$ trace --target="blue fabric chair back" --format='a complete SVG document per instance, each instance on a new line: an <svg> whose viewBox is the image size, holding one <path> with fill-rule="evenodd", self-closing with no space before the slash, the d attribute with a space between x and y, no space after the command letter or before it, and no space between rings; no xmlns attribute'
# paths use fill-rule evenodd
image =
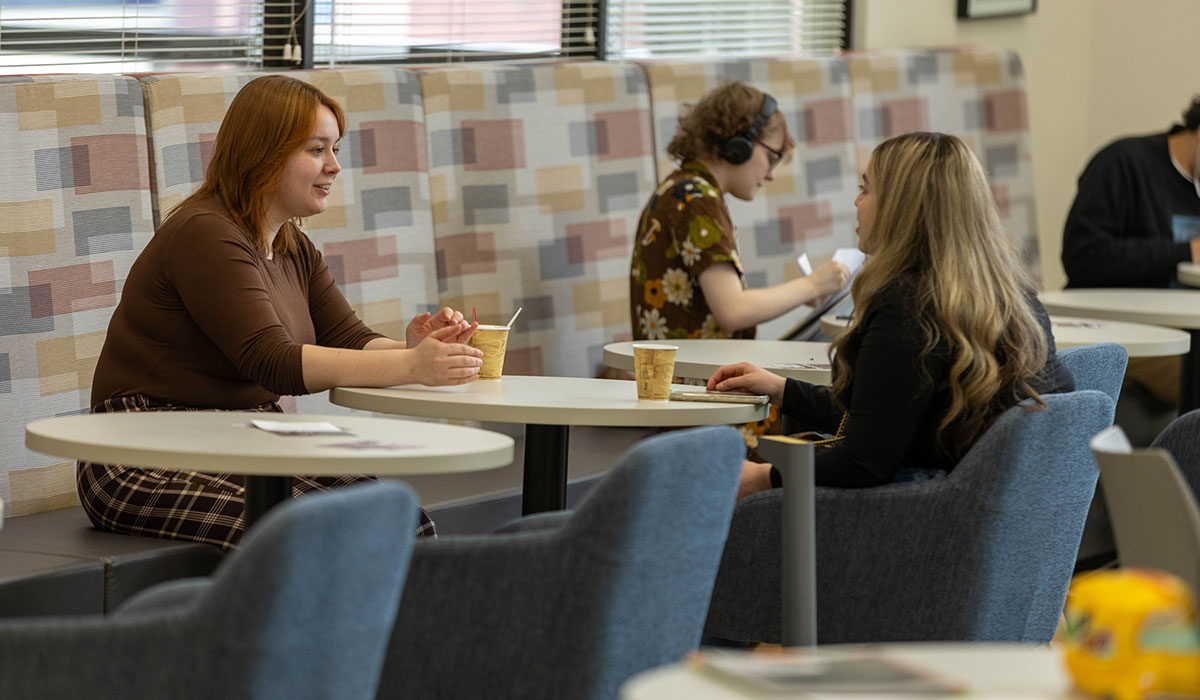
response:
<svg viewBox="0 0 1200 700"><path fill-rule="evenodd" d="M1058 359L1074 376L1076 390L1095 390L1102 391L1109 395L1115 405L1119 397L1128 360L1127 353L1123 346L1110 342L1062 349L1057 352ZM1107 565L1116 557L1112 530L1103 492L1103 484L1099 483L1087 516L1077 555L1077 567L1082 570Z"/></svg>
<svg viewBox="0 0 1200 700"><path fill-rule="evenodd" d="M1108 394L1114 405L1118 400L1128 360L1128 354L1123 346L1112 342L1061 349L1057 351L1057 358L1074 376L1076 390L1097 390Z"/></svg>
<svg viewBox="0 0 1200 700"><path fill-rule="evenodd" d="M1097 472L1088 448L1088 438L1111 423L1112 401L1098 390L1044 396L1048 406L1042 412L1015 407L1000 416L945 479L861 489L817 488L816 500L818 643L959 640L1047 642L1052 637L1064 602ZM728 639L772 642L779 639L780 591L780 492L768 490L738 503L713 597L705 632Z"/></svg>
<svg viewBox="0 0 1200 700"><path fill-rule="evenodd" d="M83 698L123 700L139 698L283 700L337 698L367 700L374 697L411 552L418 516L414 494L400 484L369 484L314 495L274 508L244 539L241 548L226 557L210 579L183 579L144 590L110 617L20 619L0 622L0 696L6 700Z"/></svg>
<svg viewBox="0 0 1200 700"><path fill-rule="evenodd" d="M1151 447L1164 449L1170 452L1197 501L1200 502L1200 408L1178 416L1151 442Z"/></svg>
<svg viewBox="0 0 1200 700"><path fill-rule="evenodd" d="M739 434L727 426L670 432L643 441L627 452L570 516L529 518L535 526L490 536L446 537L417 544L381 685L379 698L502 698L583 700L616 698L620 682L643 669L678 661L687 651L697 647L732 511L745 445Z"/></svg>

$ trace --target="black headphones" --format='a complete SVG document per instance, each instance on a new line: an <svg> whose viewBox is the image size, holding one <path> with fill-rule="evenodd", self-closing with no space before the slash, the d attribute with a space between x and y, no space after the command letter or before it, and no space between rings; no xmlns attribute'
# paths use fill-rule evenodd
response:
<svg viewBox="0 0 1200 700"><path fill-rule="evenodd" d="M721 158L733 165L739 165L749 160L753 152L754 143L760 131L775 112L777 108L776 100L769 94L763 93L763 103L759 113L747 130L738 133L725 140L719 147L719 154Z"/></svg>

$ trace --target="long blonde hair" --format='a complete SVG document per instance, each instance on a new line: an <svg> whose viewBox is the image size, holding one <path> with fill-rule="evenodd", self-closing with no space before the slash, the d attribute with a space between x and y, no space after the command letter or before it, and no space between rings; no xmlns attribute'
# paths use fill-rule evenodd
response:
<svg viewBox="0 0 1200 700"><path fill-rule="evenodd" d="M987 179L978 160L964 142L951 135L918 131L889 139L876 148L866 170L874 201L874 220L868 233L872 253L852 286L856 321L832 345L835 366L834 397L843 397L854 376L843 350L880 290L901 277L914 281L916 322L926 338L922 357L940 347L950 358L947 384L933 389L949 388L952 404L939 426L940 448L958 458L1005 409L1028 397L1045 406L1031 382L1046 364L1047 343L1041 326L1027 299L1034 286L1023 270L1013 244L1002 227Z"/></svg>

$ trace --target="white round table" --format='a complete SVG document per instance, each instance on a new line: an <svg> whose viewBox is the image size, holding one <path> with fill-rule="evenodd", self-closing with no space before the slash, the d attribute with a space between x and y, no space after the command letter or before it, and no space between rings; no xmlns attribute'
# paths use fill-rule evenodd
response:
<svg viewBox="0 0 1200 700"><path fill-rule="evenodd" d="M745 423L765 419L769 407L744 404L638 400L633 381L541 376L505 376L499 381L479 380L465 385L434 387L411 385L388 388L334 388L328 398L334 404L377 413L478 421L525 423L524 486L522 496L523 513L562 509L565 504L569 426L576 425L617 427L684 426Z"/></svg>
<svg viewBox="0 0 1200 700"><path fill-rule="evenodd" d="M1191 338L1186 332L1172 328L1145 324L1068 316L1050 315L1051 329L1057 347L1062 348L1076 347L1105 342L1114 342L1123 346L1130 357L1150 357L1182 355L1188 352ZM820 318L822 333L834 337L848 326L849 320L829 314Z"/></svg>
<svg viewBox="0 0 1200 700"><path fill-rule="evenodd" d="M1047 646L1031 646L1012 644L955 643L866 645L817 647L816 655L843 655L858 650L900 663L909 668L931 672L935 677L966 686L971 695L1027 699L1046 698L1078 698L1072 692L1072 683L1057 651ZM634 676L622 686L620 697L624 700L737 700L772 697L800 697L788 694L764 694L681 663L653 669ZM812 692L802 694L806 698L878 697L858 694Z"/></svg>
<svg viewBox="0 0 1200 700"><path fill-rule="evenodd" d="M831 371L828 355L828 343L773 340L721 339L683 339L681 340L644 341L678 346L674 373L677 377L707 380L715 370L724 365L745 361L758 365L778 375L815 384L827 385L831 383ZM604 364L617 369L634 370L633 342L615 342L604 346Z"/></svg>
<svg viewBox="0 0 1200 700"><path fill-rule="evenodd" d="M474 428L372 417L212 411L153 411L105 413L57 417L30 422L26 427L26 446L37 452L84 461L177 471L226 472L246 475L246 524L247 528L275 504L291 496L291 476L391 475L466 472L503 466L512 462L515 446L510 436ZM282 435L252 427L251 420L290 422L328 422L349 432L340 434Z"/></svg>
<svg viewBox="0 0 1200 700"><path fill-rule="evenodd" d="M1191 338L1188 351L1182 358L1180 384L1180 414L1200 406L1200 385L1196 382L1200 369L1200 290L1120 288L1090 289L1082 288L1043 293L1039 296L1047 310L1053 314L1074 315L1107 320L1150 324L1185 330Z"/></svg>
<svg viewBox="0 0 1200 700"><path fill-rule="evenodd" d="M1180 284L1191 287L1200 287L1200 263L1188 262L1181 262L1177 264L1177 279Z"/></svg>

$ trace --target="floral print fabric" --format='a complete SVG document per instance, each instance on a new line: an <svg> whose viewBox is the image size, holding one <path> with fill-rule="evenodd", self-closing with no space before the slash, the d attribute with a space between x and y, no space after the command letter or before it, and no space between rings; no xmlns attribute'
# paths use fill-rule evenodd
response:
<svg viewBox="0 0 1200 700"><path fill-rule="evenodd" d="M688 161L662 182L651 197L640 218L633 251L631 275L631 321L634 340L655 340L689 338L755 338L754 327L732 333L721 327L712 315L698 281L700 274L714 263L731 263L737 271L745 288L745 279L729 214L713 176L698 162Z"/></svg>

